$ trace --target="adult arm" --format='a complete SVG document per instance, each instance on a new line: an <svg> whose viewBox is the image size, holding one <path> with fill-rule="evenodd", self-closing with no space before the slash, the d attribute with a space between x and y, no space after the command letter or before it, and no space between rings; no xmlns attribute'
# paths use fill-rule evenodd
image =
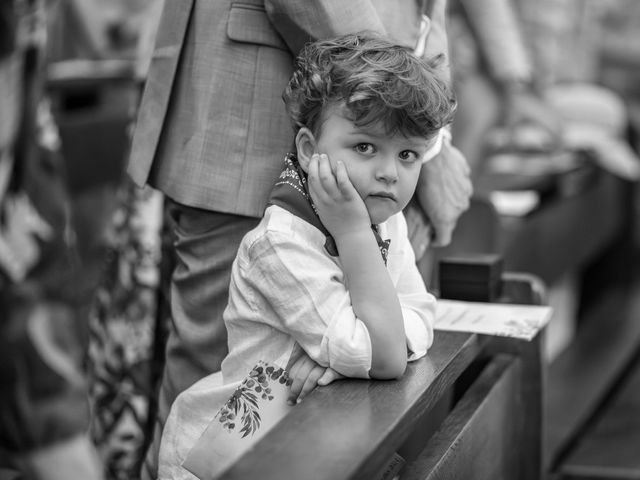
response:
<svg viewBox="0 0 640 480"><path fill-rule="evenodd" d="M384 33L385 29L375 9L369 0L265 0L265 7L271 23L282 37L293 54L297 55L304 45L308 42L333 36L367 30Z"/></svg>
<svg viewBox="0 0 640 480"><path fill-rule="evenodd" d="M445 246L449 244L458 219L462 213L469 208L469 200L473 191L470 175L470 169L464 156L457 148L450 144L449 140L444 140L440 153L422 166L418 182L416 193L420 205L433 227L431 242L432 246ZM420 258L424 251L425 243L419 246L413 245L416 249L416 257Z"/></svg>
<svg viewBox="0 0 640 480"><path fill-rule="evenodd" d="M473 0L461 0L470 28L473 33L482 56L486 62L491 78L498 86L503 98L503 123L508 126L514 126L521 122L529 122L541 127L550 134L555 135L561 127L558 115L537 95L534 74L534 67L528 42L516 13L512 0L487 0L483 2L477 2ZM551 139L558 141L557 137Z"/></svg>
<svg viewBox="0 0 640 480"><path fill-rule="evenodd" d="M488 0L481 2L473 0L460 0L466 14L466 18L470 29L493 77L503 82L512 80L523 81L531 81L533 69L524 36L510 0Z"/></svg>
<svg viewBox="0 0 640 480"><path fill-rule="evenodd" d="M472 193L470 170L462 153L450 144L448 132L443 131L439 140L439 152L422 166L416 190L417 203L422 211L418 211L416 203L412 202L406 209L407 217L410 224L410 237L416 258L421 258L429 245L444 246L450 243L451 237L459 216L469 207L469 198ZM448 39L446 29L446 16L447 0L434 0L428 13L430 17L427 25L423 25L423 33L416 43L415 55L428 58L438 56L443 57L438 67L441 75L447 82L451 82Z"/></svg>

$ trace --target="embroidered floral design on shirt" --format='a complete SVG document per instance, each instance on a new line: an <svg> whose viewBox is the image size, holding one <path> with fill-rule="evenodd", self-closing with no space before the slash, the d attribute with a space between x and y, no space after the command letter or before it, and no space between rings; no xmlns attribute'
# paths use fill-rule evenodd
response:
<svg viewBox="0 0 640 480"><path fill-rule="evenodd" d="M283 369L268 365L263 362L258 362L218 413L218 421L222 423L222 427L231 434L237 427L241 425L239 432L242 438L254 433L260 428L262 419L259 411L258 398L269 401L273 400L272 390L269 385L271 381L289 386L292 382L287 372Z"/></svg>

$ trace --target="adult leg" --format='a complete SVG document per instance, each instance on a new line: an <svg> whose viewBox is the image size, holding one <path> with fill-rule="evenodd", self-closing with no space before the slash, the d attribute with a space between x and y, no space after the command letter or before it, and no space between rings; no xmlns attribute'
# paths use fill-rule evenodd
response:
<svg viewBox="0 0 640 480"><path fill-rule="evenodd" d="M154 432L154 437L147 454L141 473L142 480L156 479L161 432L173 402L177 395L203 377L220 369L221 362L227 353L227 337L222 317L227 301L231 266L241 240L246 233L258 224L259 219L198 209L182 205L167 199L169 220L174 236L175 265L171 280L171 306L172 322L167 342L165 366L159 393L158 416Z"/></svg>

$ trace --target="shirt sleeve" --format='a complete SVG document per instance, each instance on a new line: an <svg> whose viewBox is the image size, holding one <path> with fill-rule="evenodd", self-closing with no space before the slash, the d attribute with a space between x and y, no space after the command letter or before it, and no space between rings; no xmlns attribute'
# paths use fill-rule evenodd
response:
<svg viewBox="0 0 640 480"><path fill-rule="evenodd" d="M294 236L272 231L266 234L253 244L250 251L248 269L245 274L249 287L253 293L253 309L261 316L260 321L271 323L272 327L285 332L292 336L315 362L321 365L330 367L345 376L357 378L369 378L372 356L371 340L365 324L357 318L353 310L343 274L337 263L320 248Z"/></svg>

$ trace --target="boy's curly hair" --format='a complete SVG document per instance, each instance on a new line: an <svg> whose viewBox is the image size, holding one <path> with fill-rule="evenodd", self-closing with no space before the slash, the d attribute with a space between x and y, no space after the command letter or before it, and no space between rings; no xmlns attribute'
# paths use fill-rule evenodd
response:
<svg viewBox="0 0 640 480"><path fill-rule="evenodd" d="M284 103L296 131L305 126L316 135L321 125L323 108L344 101L350 119L358 126L369 126L379 123L383 125L387 134L401 133L406 136L418 136L431 139L439 129L452 121L456 106L454 94L446 82L441 78L436 69L442 59L442 55L426 60L418 58L404 48L389 41L380 35L369 32L362 32L307 44L297 58L295 70L283 94Z"/></svg>

